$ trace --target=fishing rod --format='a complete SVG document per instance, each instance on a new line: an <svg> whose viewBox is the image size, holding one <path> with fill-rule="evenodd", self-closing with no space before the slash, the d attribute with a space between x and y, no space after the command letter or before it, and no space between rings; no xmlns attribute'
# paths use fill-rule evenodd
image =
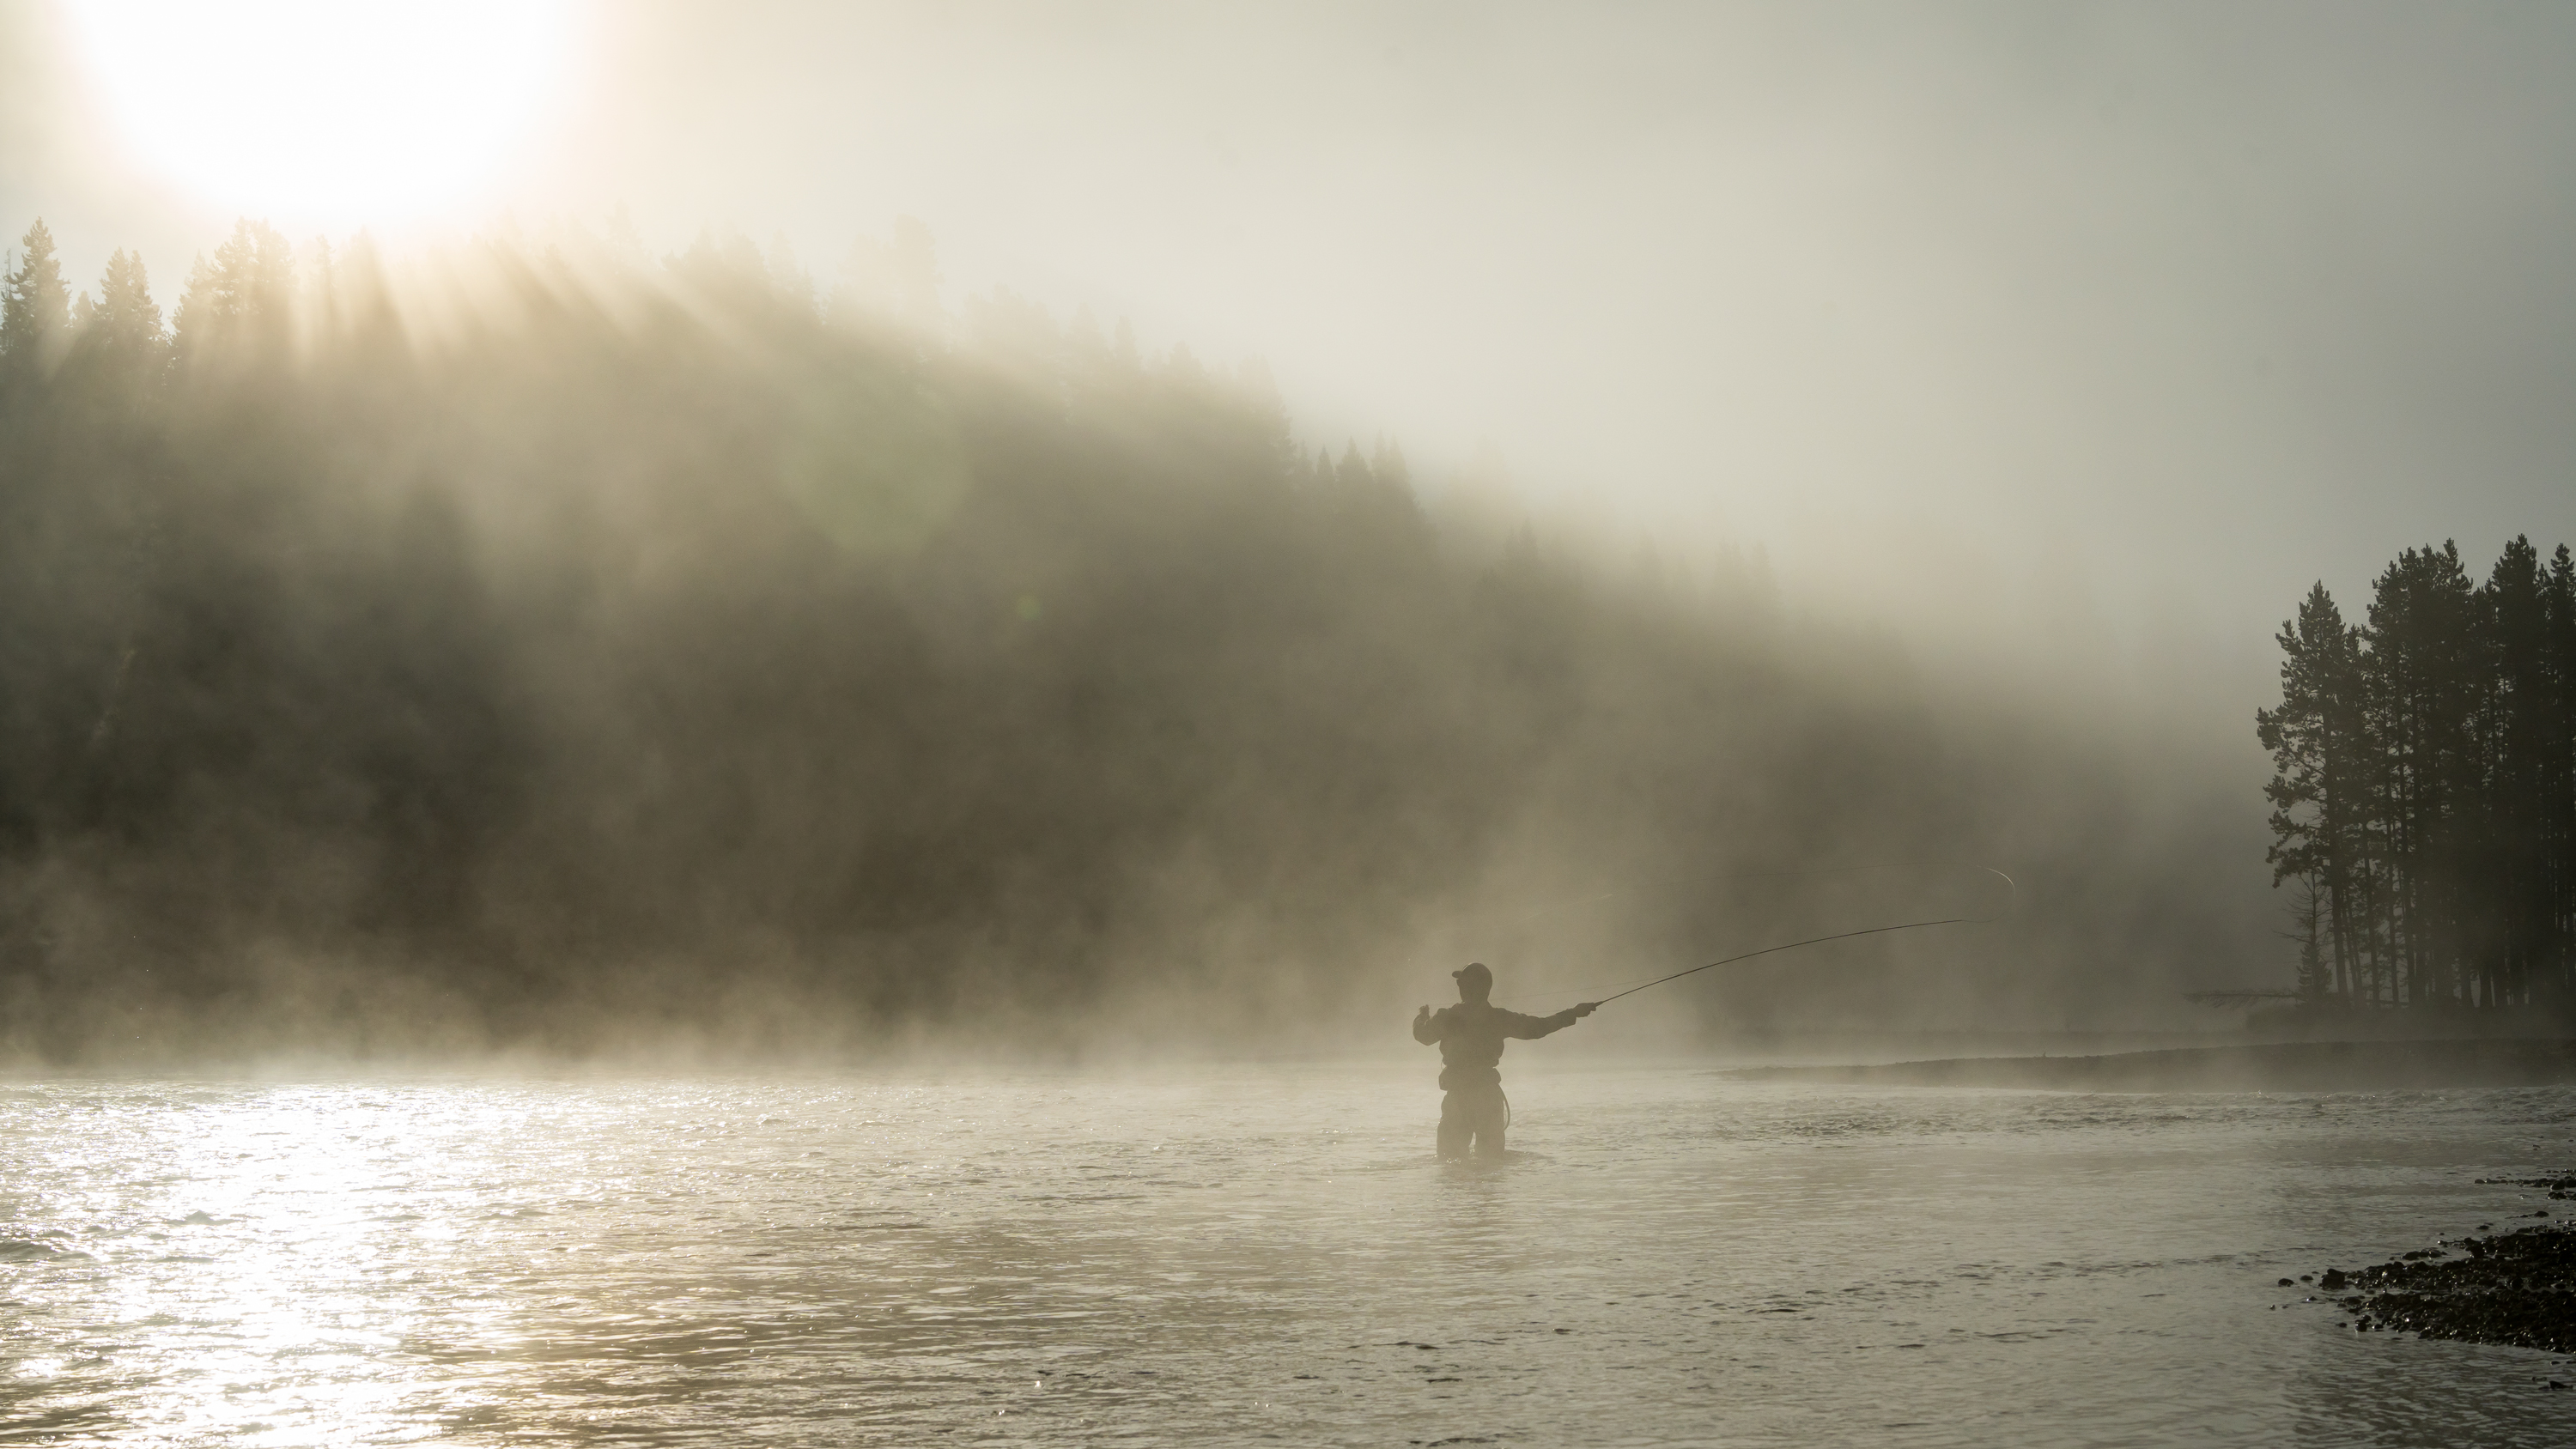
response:
<svg viewBox="0 0 2576 1449"><path fill-rule="evenodd" d="M1992 916L1941 919L1884 926L1840 933L1764 948L1700 965L1620 991L1591 1003L1596 1007L1649 988L1717 967L1803 946L1876 934L1951 924L1984 924L2002 920L2009 915L2017 899L2017 886L2010 876L1999 869L1986 867L1987 871L2004 880L2008 888L2008 896L2003 909Z"/></svg>

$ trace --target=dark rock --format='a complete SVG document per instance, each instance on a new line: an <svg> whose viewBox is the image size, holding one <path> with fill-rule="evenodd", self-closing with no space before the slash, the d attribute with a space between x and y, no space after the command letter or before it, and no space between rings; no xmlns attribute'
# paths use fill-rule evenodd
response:
<svg viewBox="0 0 2576 1449"><path fill-rule="evenodd" d="M2285 1287L2291 1287L2296 1286L2294 1280L2285 1277L2278 1280L2278 1286Z"/></svg>
<svg viewBox="0 0 2576 1449"><path fill-rule="evenodd" d="M2342 1303L2354 1315L2356 1331L2411 1331L2423 1337L2512 1345L2558 1352L2576 1352L2576 1227L2551 1226L2522 1229L2502 1237L2465 1240L2466 1259L2446 1262L2429 1261L2449 1255L2417 1252L2349 1274L2329 1269L2319 1282L2323 1289L2358 1289Z"/></svg>

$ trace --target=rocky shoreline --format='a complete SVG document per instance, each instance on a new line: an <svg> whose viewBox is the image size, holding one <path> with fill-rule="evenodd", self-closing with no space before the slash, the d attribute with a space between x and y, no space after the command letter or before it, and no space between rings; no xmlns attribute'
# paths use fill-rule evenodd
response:
<svg viewBox="0 0 2576 1449"><path fill-rule="evenodd" d="M2564 1354L2576 1353L2576 1224L2552 1222L2495 1236L2472 1236L2349 1273L2330 1268L2314 1277L2315 1285L2351 1313L2355 1331L2412 1332L2421 1337L2516 1346ZM2576 1199L2576 1173L2548 1178L2482 1180L2508 1185L2545 1189L2552 1200ZM2550 1217L2545 1207L2534 1216Z"/></svg>

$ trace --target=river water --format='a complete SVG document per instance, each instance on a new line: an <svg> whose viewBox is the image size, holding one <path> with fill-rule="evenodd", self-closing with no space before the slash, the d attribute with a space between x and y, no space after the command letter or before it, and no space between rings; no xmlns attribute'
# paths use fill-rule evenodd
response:
<svg viewBox="0 0 2576 1449"><path fill-rule="evenodd" d="M2544 1206L2523 1190L2474 1181L2576 1163L2576 1091L2128 1096L1736 1084L1698 1065L1513 1070L1515 1159L1490 1168L1433 1162L1429 1072L1376 1066L1225 1067L1116 1077L393 1077L312 1081L40 1079L0 1082L0 1440L45 1444L977 1444L1608 1445L2565 1444L2576 1441L2575 1371L2550 1354L2356 1333L2277 1278L2375 1260Z"/></svg>

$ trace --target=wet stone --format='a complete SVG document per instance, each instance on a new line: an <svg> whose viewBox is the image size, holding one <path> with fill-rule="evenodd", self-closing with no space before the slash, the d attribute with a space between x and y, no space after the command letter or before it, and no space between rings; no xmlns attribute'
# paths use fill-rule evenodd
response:
<svg viewBox="0 0 2576 1449"><path fill-rule="evenodd" d="M2501 1237L2464 1240L2465 1259L2431 1262L2432 1254L2414 1253L2348 1274L2328 1269L2318 1285L2329 1290L2354 1289L2340 1303L2353 1313L2356 1330L2413 1332L2422 1337L2527 1347L2561 1353L2576 1352L2576 1227L2553 1226L2526 1228Z"/></svg>
<svg viewBox="0 0 2576 1449"><path fill-rule="evenodd" d="M2512 1179L2508 1178L2482 1179L2476 1180L2482 1185L2518 1186L2544 1190L2549 1198L2559 1200L2576 1199L2576 1172L2533 1178Z"/></svg>

